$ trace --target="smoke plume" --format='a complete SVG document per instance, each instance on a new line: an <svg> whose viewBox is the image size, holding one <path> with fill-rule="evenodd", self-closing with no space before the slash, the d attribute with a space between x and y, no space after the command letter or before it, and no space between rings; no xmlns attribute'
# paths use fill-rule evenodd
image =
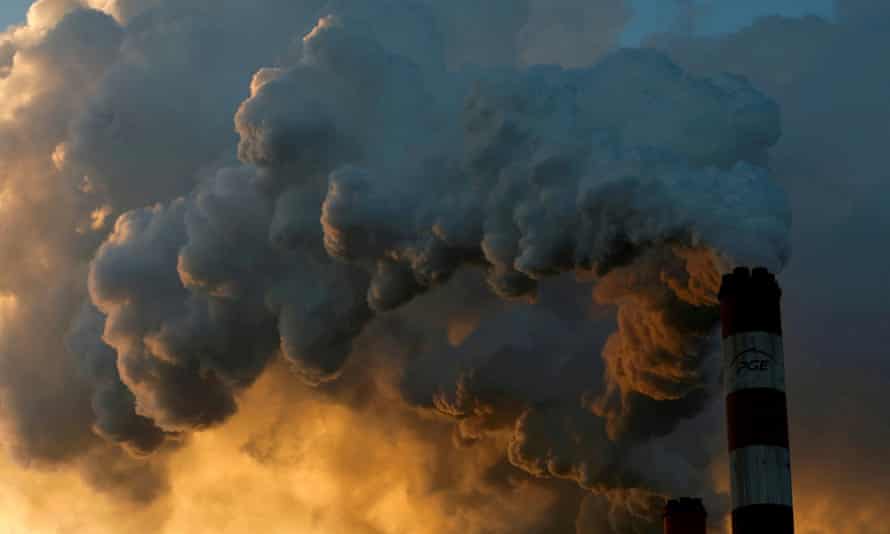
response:
<svg viewBox="0 0 890 534"><path fill-rule="evenodd" d="M540 377L513 382L506 391L487 382L499 374L493 359L447 370L453 381L418 391L409 374L401 381L407 400L460 420L469 440L497 431L513 431L507 451L510 462L534 476L568 478L597 493L652 511L667 488L650 479L627 448L671 432L679 418L695 415L706 398L702 362L709 349L719 268L739 257L780 268L787 256L788 215L783 195L760 165L779 132L776 106L740 78L694 79L653 52L622 51L585 70L567 71L557 67L434 74L436 53L419 65L349 26L349 17L324 16L304 38L290 64L255 73L247 98L235 114L240 166L222 167L184 198L123 214L91 263L89 295L106 318L103 340L115 350L120 378L132 395L95 395L99 414L128 414L125 425L110 416L97 421L103 435L124 443L161 446L160 432L177 435L221 424L237 410L237 398L279 352L311 385L329 382L341 375L358 337L374 319L451 280L460 269L482 269L492 290L501 297L533 299L540 279L563 272L587 273L598 279L594 296L598 304L618 307L618 331L605 342L605 388L594 377L571 396L559 390L559 367L551 368L552 384L540 385ZM550 352L533 338L524 353L499 365L528 360L529 371L537 371L535 360Z"/></svg>
<svg viewBox="0 0 890 534"><path fill-rule="evenodd" d="M48 491L43 514L13 516L37 530L113 532L122 513L133 532L230 531L545 533L653 533L665 496L702 494L717 528L727 505L726 490L710 471L721 447L715 358L716 294L721 273L738 262L782 269L791 257L790 203L772 170L787 111L744 77L705 67L696 42L617 50L616 41L632 10L624 0L487 2L415 0L274 0L210 4L196 0L39 0L24 23L0 34L0 222L0 251L8 266L0 278L0 388L4 439L16 463L33 468L27 478L14 465L0 465L25 488L16 508L29 510L57 471L60 491ZM64 494L89 496L96 520L73 517L50 524L47 516L68 506ZM809 21L827 33L839 30L831 23Z"/></svg>

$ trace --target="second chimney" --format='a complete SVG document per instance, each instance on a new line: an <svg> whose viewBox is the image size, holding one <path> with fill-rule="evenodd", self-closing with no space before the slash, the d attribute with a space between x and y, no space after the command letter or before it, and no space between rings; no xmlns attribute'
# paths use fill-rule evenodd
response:
<svg viewBox="0 0 890 534"><path fill-rule="evenodd" d="M681 498L674 500L669 500L665 506L664 515L664 534L706 534L706 511L700 499L688 498Z"/></svg>

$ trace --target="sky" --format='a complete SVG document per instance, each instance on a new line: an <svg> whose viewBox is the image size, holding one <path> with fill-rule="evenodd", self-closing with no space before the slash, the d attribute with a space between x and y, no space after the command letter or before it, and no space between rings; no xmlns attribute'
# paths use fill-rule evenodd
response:
<svg viewBox="0 0 890 534"><path fill-rule="evenodd" d="M772 1L762 0L743 2L735 2L731 0L711 0L699 3L706 8L700 19L698 32L725 32L735 30L747 24L757 16L776 14L795 16L814 14L829 18L833 13L833 0L780 0ZM667 24L676 8L671 0L632 0L634 14L622 37L624 43L631 46L638 44L643 36ZM4 27L23 22L31 0L5 0L0 7L0 26Z"/></svg>
<svg viewBox="0 0 890 534"><path fill-rule="evenodd" d="M744 2L737 2L730 0L700 0L691 4L698 10L693 29L696 33L723 33L735 31L749 24L757 17L772 15L782 15L798 17L811 14L829 18L833 16L833 0L755 0ZM667 29L686 3L669 0L632 0L634 16L626 28L622 37L622 42L629 46L638 45L644 36L655 31Z"/></svg>
<svg viewBox="0 0 890 534"><path fill-rule="evenodd" d="M6 0L0 7L0 26L4 27L24 21L27 10L30 4L30 0Z"/></svg>
<svg viewBox="0 0 890 534"><path fill-rule="evenodd" d="M882 0L714 2L693 8L626 0L281 0L209 2L202 0L42 0L1 15L0 65L0 533L306 533L318 534L658 534L665 498L698 495L709 509L709 534L726 534L730 502L716 296L722 275L737 265L767 265L781 283L796 526L801 534L890 534L883 507L890 496L888 380L890 181L883 155L890 132L890 7Z"/></svg>

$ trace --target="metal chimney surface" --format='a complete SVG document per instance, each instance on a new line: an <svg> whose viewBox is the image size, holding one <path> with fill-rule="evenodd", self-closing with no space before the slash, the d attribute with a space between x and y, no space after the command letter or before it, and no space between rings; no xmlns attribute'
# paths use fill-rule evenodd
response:
<svg viewBox="0 0 890 534"><path fill-rule="evenodd" d="M790 534L794 532L792 502L792 493L780 306L781 290L773 274L763 268L748 269L741 266L723 277L720 293L724 381L731 474L732 526L733 534Z"/></svg>

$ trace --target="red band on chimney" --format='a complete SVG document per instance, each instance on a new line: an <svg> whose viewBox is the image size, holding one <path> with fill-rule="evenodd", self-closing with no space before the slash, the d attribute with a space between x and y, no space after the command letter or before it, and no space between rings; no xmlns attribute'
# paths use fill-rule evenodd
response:
<svg viewBox="0 0 890 534"><path fill-rule="evenodd" d="M752 445L764 445L788 448L789 444L785 393L779 390L764 388L738 390L726 396L726 408L729 444L729 451Z"/></svg>

